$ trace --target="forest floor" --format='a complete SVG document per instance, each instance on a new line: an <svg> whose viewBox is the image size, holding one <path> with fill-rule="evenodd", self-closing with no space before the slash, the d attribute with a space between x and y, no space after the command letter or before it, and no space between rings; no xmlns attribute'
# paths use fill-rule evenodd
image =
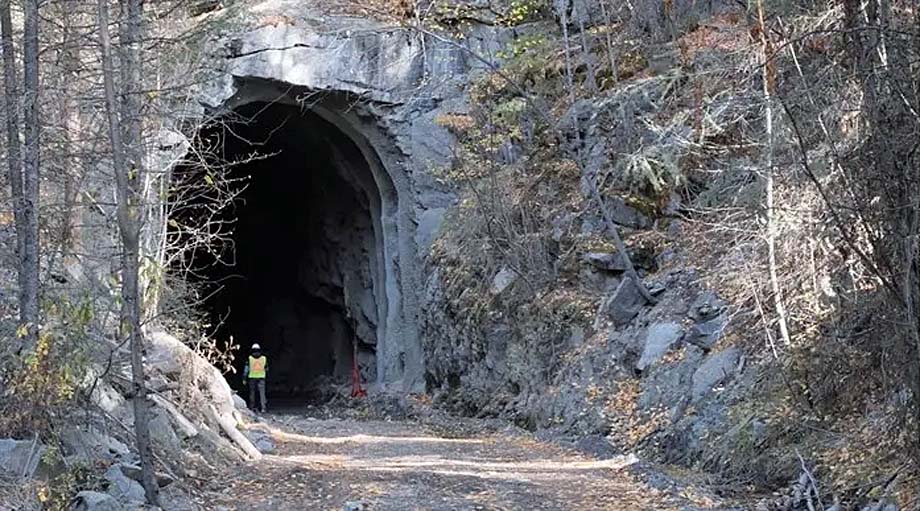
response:
<svg viewBox="0 0 920 511"><path fill-rule="evenodd" d="M250 427L270 436L275 445L275 453L229 471L211 482L206 509L269 511L306 510L625 510L684 510L719 509L715 501L684 488L662 487L661 479L635 469L635 458L625 456L603 461L538 440L516 428L496 426L495 422L448 418L437 421L361 419L348 415L311 417L304 413L273 414L260 417Z"/></svg>

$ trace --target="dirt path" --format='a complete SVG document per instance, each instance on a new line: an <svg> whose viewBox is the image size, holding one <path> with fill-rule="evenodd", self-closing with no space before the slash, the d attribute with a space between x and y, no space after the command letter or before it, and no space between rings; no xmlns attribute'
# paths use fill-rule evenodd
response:
<svg viewBox="0 0 920 511"><path fill-rule="evenodd" d="M458 428L424 425L415 422L341 419L312 419L294 416L275 416L256 426L272 436L277 452L226 475L224 480L214 482L222 489L214 498L211 509L270 511L307 510L343 510L348 503L363 504L352 509L381 510L626 510L708 509L707 502L684 495L677 497L651 487L629 469L630 459L599 460L566 451L551 444L538 442L512 428L477 431L475 427Z"/></svg>

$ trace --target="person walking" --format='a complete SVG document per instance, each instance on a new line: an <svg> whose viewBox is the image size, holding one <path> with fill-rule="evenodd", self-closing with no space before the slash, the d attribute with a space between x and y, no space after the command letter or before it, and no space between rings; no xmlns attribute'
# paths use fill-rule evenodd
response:
<svg viewBox="0 0 920 511"><path fill-rule="evenodd" d="M267 366L267 357L261 352L261 348L258 343L254 343L251 348L251 354L244 369L243 378L245 386L248 380L249 394L249 407L256 410L256 392L258 389L260 410L263 414L267 411L266 388Z"/></svg>

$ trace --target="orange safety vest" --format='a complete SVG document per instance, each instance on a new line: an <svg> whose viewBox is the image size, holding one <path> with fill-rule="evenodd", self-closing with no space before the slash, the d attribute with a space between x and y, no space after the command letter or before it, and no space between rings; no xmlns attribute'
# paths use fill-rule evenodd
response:
<svg viewBox="0 0 920 511"><path fill-rule="evenodd" d="M266 373L267 359L264 355L257 358L250 356L249 359L249 368L248 377L252 379L262 379L266 378Z"/></svg>

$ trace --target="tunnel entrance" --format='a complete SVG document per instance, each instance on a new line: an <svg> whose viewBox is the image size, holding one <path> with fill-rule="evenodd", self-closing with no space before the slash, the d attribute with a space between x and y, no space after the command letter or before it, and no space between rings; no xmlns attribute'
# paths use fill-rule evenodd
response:
<svg viewBox="0 0 920 511"><path fill-rule="evenodd" d="M258 102L241 106L230 116L205 128L198 139L223 162L242 162L231 166L227 176L240 193L223 218L232 224L230 243L225 243L220 262L204 252L189 264L206 297L203 306L219 342L241 345L234 364L240 372L252 344L258 342L269 359L268 399L309 397L324 383L350 381L355 356L365 382L377 380L377 349L386 332L387 305L384 224L386 220L386 197L362 152L346 134L317 114L292 104ZM228 377L232 385L239 387L240 377Z"/></svg>

